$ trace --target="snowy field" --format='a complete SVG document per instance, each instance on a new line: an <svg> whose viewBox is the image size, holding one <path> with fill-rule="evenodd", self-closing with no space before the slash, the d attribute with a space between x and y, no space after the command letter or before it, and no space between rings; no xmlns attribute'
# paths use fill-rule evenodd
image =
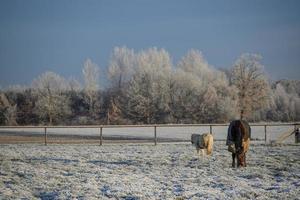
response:
<svg viewBox="0 0 300 200"><path fill-rule="evenodd" d="M0 199L125 199L129 200L144 199L300 199L300 145L266 146L254 141L247 155L248 168L231 169L231 155L226 149L224 142L215 142L213 155L209 158L199 159L194 148L188 143L160 144L156 146L149 144L137 144L105 145L101 146L93 145L50 145L46 146L37 144L20 144L0 145Z"/></svg>

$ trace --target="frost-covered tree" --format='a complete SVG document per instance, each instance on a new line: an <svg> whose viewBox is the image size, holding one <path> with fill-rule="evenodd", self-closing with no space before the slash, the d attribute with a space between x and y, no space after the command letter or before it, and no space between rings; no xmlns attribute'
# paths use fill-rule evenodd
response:
<svg viewBox="0 0 300 200"><path fill-rule="evenodd" d="M99 113L100 109L99 90L99 74L100 72L98 66L89 59L88 59L84 62L84 66L82 71L84 78L84 88L85 100L89 108L89 113L93 118L97 118L97 113Z"/></svg>
<svg viewBox="0 0 300 200"><path fill-rule="evenodd" d="M16 119L17 117L17 106L15 103L15 105L8 107L5 113L5 116L7 123L5 124L10 125L17 125Z"/></svg>
<svg viewBox="0 0 300 200"><path fill-rule="evenodd" d="M275 83L275 87L273 95L274 102L275 102L273 107L272 108L271 113L275 113L275 116L277 116L277 119L281 121L300 121L300 88L299 90L300 85L300 81L298 80L280 80Z"/></svg>
<svg viewBox="0 0 300 200"><path fill-rule="evenodd" d="M214 75L216 71L209 65L200 51L193 49L188 51L186 55L180 60L177 66L177 68L182 69L184 72L192 74L198 79L203 86L203 89L205 89L204 87L215 79Z"/></svg>
<svg viewBox="0 0 300 200"><path fill-rule="evenodd" d="M146 123L156 123L161 122L167 120L169 111L169 98L170 86L171 66L172 66L170 57L167 51L163 49L151 48L150 49L142 51L138 53L136 58L137 66L131 79L128 87L126 91L127 102L126 106L126 110L127 114L136 119L134 120Z"/></svg>
<svg viewBox="0 0 300 200"><path fill-rule="evenodd" d="M287 96L289 100L288 104L288 108L289 118L286 120L293 121L300 121L300 81L298 80L280 80L282 81L278 81L276 85L276 90L278 86L281 85L286 92L286 96Z"/></svg>
<svg viewBox="0 0 300 200"><path fill-rule="evenodd" d="M115 47L112 54L110 59L110 63L108 69L108 77L111 82L111 86L114 88L122 88L127 81L129 81L136 65L136 58L135 54L133 50L126 47Z"/></svg>
<svg viewBox="0 0 300 200"><path fill-rule="evenodd" d="M70 91L77 92L81 91L82 90L82 86L80 82L76 79L73 77L72 77L68 79L68 82Z"/></svg>
<svg viewBox="0 0 300 200"><path fill-rule="evenodd" d="M170 108L172 120L176 123L190 123L194 121L195 108L198 104L198 94L200 94L202 89L201 84L192 74L184 72L180 68L174 72L172 76L170 90L171 90L170 95Z"/></svg>
<svg viewBox="0 0 300 200"><path fill-rule="evenodd" d="M106 112L107 124L114 123L121 123L123 113L122 109L125 99L125 95L124 91L128 85L128 83L131 78L136 67L136 56L133 50L126 47L115 47L110 58L108 69L108 77L110 82L110 86L106 101L107 106L106 107Z"/></svg>
<svg viewBox="0 0 300 200"><path fill-rule="evenodd" d="M4 93L0 93L0 124L5 125L17 125L16 119L17 115L17 104L12 105L9 101Z"/></svg>
<svg viewBox="0 0 300 200"><path fill-rule="evenodd" d="M211 66L208 63L204 58L201 52L196 50L190 50L180 61L177 67L178 68L173 77L178 80L173 81L172 88L172 107L174 107L173 111L173 115L183 115L180 113L185 113L185 121L198 123L203 122L207 122L226 121L232 117L236 106L234 104L234 94L230 93L232 91L225 73L215 69Z"/></svg>
<svg viewBox="0 0 300 200"><path fill-rule="evenodd" d="M260 62L261 56L254 54L243 54L235 63L232 70L231 81L236 88L238 96L238 106L240 117L241 119L245 116L250 116L255 111L263 108L267 106L270 98L269 92L269 85L266 77L263 71L263 67Z"/></svg>
<svg viewBox="0 0 300 200"><path fill-rule="evenodd" d="M54 122L58 123L64 117L70 114L69 100L65 94L69 88L67 83L64 78L53 72L45 72L32 82L32 86L34 90L37 97L37 100L35 104L35 111L42 119L46 119L50 125Z"/></svg>
<svg viewBox="0 0 300 200"><path fill-rule="evenodd" d="M281 82L275 83L275 87L273 91L272 100L272 105L269 111L268 112L268 117L274 121L299 121L300 119L300 99L298 94L297 93L296 88L287 88L289 92L287 92L286 88L283 86Z"/></svg>

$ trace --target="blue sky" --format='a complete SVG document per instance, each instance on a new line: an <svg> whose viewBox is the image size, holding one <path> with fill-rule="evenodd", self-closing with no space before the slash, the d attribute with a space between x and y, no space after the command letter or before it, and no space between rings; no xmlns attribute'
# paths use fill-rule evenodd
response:
<svg viewBox="0 0 300 200"><path fill-rule="evenodd" d="M2 87L15 84L30 84L33 79L45 71L53 71L67 77L81 78L81 70L85 59L90 58L102 68L103 74L114 46L126 46L137 51L151 47L165 48L171 55L175 64L189 49L194 48L200 50L211 65L217 68L229 68L242 53L257 53L262 55L266 71L272 79L299 79L300 69L300 1L294 0L248 0L209 0L205 1L195 0L118 0L95 1L91 0L0 0L0 83Z"/></svg>

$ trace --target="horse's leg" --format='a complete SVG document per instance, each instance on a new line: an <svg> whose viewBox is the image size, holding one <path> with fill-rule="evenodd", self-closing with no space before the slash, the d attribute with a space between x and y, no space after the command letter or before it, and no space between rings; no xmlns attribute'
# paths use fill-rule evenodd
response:
<svg viewBox="0 0 300 200"><path fill-rule="evenodd" d="M197 152L198 160L201 160L199 159L203 160L203 156L200 155L200 153L201 149L199 148L197 148ZM200 159L200 157L201 157L201 158Z"/></svg>
<svg viewBox="0 0 300 200"><path fill-rule="evenodd" d="M246 153L242 152L237 155L237 159L238 167L245 167L245 154Z"/></svg>
<svg viewBox="0 0 300 200"><path fill-rule="evenodd" d="M202 155L203 158L205 154L205 150L203 149L201 149Z"/></svg>
<svg viewBox="0 0 300 200"><path fill-rule="evenodd" d="M246 153L244 153L244 167L246 167Z"/></svg>
<svg viewBox="0 0 300 200"><path fill-rule="evenodd" d="M234 169L235 165L235 160L236 154L234 153L232 153L232 166Z"/></svg>
<svg viewBox="0 0 300 200"><path fill-rule="evenodd" d="M242 153L238 153L237 156L237 167L239 167L243 166L243 157Z"/></svg>
<svg viewBox="0 0 300 200"><path fill-rule="evenodd" d="M201 153L201 162L205 161L204 160L204 149L200 149Z"/></svg>

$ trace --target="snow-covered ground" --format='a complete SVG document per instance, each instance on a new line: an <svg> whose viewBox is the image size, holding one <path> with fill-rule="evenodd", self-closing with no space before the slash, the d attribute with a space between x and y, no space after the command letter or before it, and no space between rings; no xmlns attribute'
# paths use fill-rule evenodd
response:
<svg viewBox="0 0 300 200"><path fill-rule="evenodd" d="M0 199L125 199L129 200L140 199L268 199L300 199L300 145L267 146L253 142L247 155L248 167L236 169L231 168L231 155L226 149L224 142L215 142L213 155L209 158L199 159L194 148L188 143L160 144L156 146L149 144L127 144L96 146L98 145L51 145L45 146L36 144L8 145L0 145Z"/></svg>

